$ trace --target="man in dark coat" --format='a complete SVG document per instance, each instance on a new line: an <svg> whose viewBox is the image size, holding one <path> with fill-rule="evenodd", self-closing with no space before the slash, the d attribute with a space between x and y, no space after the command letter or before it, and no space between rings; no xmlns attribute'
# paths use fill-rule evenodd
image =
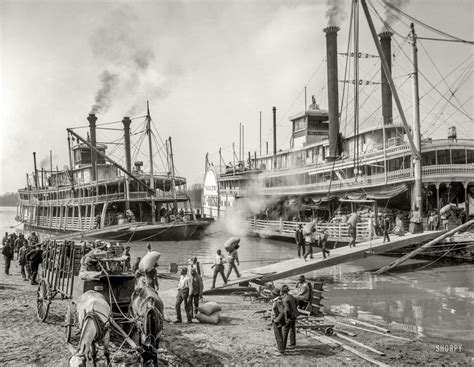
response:
<svg viewBox="0 0 474 367"><path fill-rule="evenodd" d="M31 250L26 256L28 261L30 261L32 273L31 284L34 285L38 284L36 281L36 277L37 277L39 266L42 262L42 254L41 245L37 244L35 249Z"/></svg>
<svg viewBox="0 0 474 367"><path fill-rule="evenodd" d="M5 273L6 275L10 275L9 271L10 269L11 260L13 259L14 254L14 250L12 240L9 239L4 245L2 249L2 254L4 255L5 265Z"/></svg>
<svg viewBox="0 0 474 367"><path fill-rule="evenodd" d="M302 224L299 224L295 232L295 241L297 245L297 249L298 257L301 257L303 254L304 256L305 248L305 240L303 234L302 228Z"/></svg>
<svg viewBox="0 0 474 367"><path fill-rule="evenodd" d="M190 305L194 305L194 314L195 316L198 312L199 304L199 300L202 298L203 294L203 282L201 277L198 273L196 269L192 268L194 269L191 269L191 279L189 283L190 287L189 292L188 302Z"/></svg>
<svg viewBox="0 0 474 367"><path fill-rule="evenodd" d="M272 315L271 319L278 350L275 354L278 355L283 355L285 352L285 346L283 343L283 326L285 325L286 321L284 306L280 296L280 290L277 288L275 288L271 291L274 297L272 307Z"/></svg>
<svg viewBox="0 0 474 367"><path fill-rule="evenodd" d="M294 348L296 345L296 320L299 313L297 309L297 304L296 300L289 292L289 288L287 285L283 285L281 288L282 299L286 316L286 323L283 327L283 345L286 350L289 335L290 339L290 344L287 348Z"/></svg>

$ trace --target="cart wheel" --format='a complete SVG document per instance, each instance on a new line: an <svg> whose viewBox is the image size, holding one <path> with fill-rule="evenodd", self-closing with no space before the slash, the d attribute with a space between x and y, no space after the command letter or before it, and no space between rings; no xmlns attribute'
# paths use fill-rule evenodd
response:
<svg viewBox="0 0 474 367"><path fill-rule="evenodd" d="M46 280L42 279L38 287L37 294L37 315L41 322L44 322L48 314L50 302L51 302L50 297L49 286Z"/></svg>
<svg viewBox="0 0 474 367"><path fill-rule="evenodd" d="M71 336L72 329L73 323L73 317L71 307L71 305L68 305L65 316L65 338L67 343L69 343Z"/></svg>
<svg viewBox="0 0 474 367"><path fill-rule="evenodd" d="M333 328L329 327L325 329L325 334L328 336L330 336L334 334L334 332Z"/></svg>

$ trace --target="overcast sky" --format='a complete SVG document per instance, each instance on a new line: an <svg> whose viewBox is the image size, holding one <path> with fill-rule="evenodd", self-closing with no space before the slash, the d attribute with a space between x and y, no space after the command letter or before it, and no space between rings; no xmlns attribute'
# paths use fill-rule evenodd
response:
<svg viewBox="0 0 474 367"><path fill-rule="evenodd" d="M99 123L121 120L124 115L139 116L144 114L146 99L150 100L151 112L155 126L163 139L172 135L176 169L192 183L202 183L206 151L217 164L217 151L222 147L225 161L232 160L232 142L238 143L239 122L245 124L245 150L259 151L259 110L263 119L263 141L271 141L271 107L277 106L279 147L286 150L289 145L289 115L304 110L303 89L308 86L308 100L313 93L323 108L327 107L325 93L325 38L322 30L328 23L326 16L328 6L325 0L195 1L16 1L0 0L1 138L0 193L12 192L25 185L25 174L33 170L32 151L37 152L39 166L49 167L49 150L53 151L53 165L61 167L68 163L66 128L87 125L86 119L105 80L110 88L109 98L102 98L97 114ZM473 1L422 0L409 2L399 0L407 13L446 32L467 40L473 40ZM435 84L441 79L426 55L433 59L442 74L446 75L464 60L472 64L472 45L423 41L419 62ZM449 115L450 122L436 129L430 127L428 102L440 105L440 96L424 97L422 111L426 131L445 138L448 124L455 124L463 136L472 133L472 76L462 87L452 103L463 104L464 113ZM339 52L345 52L350 1L342 1L345 15L335 20L339 27ZM375 50L366 32L361 33L361 51L375 54ZM409 67L393 67L400 84L410 72ZM393 23L401 35L409 34L408 21ZM374 76L370 72L378 60L365 60L369 67L365 79ZM418 27L419 36L440 37ZM113 138L101 130L98 140L107 141ZM431 88L421 80L422 95ZM411 52L406 42L398 38L407 53ZM448 87L441 82L437 87L444 93ZM410 111L410 96L402 100ZM378 104L367 102L366 111ZM380 1L372 1L381 12ZM341 65L338 79L343 79ZM140 119L131 126L137 129Z"/></svg>

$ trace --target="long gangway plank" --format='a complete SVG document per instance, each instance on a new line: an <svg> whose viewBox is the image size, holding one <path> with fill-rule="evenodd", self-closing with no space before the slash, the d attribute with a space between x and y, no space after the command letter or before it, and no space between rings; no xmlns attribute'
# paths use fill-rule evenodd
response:
<svg viewBox="0 0 474 367"><path fill-rule="evenodd" d="M446 231L429 231L423 233L413 234L408 233L402 237L391 235L391 241L383 243L383 238L377 238L370 241L362 242L351 248L347 246L330 250L330 256L325 259L320 252L314 254L314 259L307 258L307 262L302 258L296 258L264 266L249 270L242 271L241 277L230 281L226 284L215 288L216 289L223 288L239 284L245 282L253 282L259 284L287 278L320 269L363 258L370 254L378 255L390 251L416 244L420 244L433 239L444 233ZM204 289L209 290L212 284L212 279L205 279ZM216 282L222 282L219 275ZM295 254L297 249L295 244Z"/></svg>

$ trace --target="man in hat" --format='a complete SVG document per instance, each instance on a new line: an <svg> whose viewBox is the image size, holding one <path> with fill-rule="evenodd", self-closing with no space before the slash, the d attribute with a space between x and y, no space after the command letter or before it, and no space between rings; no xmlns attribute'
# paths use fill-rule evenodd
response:
<svg viewBox="0 0 474 367"><path fill-rule="evenodd" d="M290 344L287 348L294 348L296 345L296 320L299 313L297 309L297 304L296 300L289 292L289 288L287 285L283 285L281 288L282 301L283 303L286 316L286 323L283 327L283 345L286 350L287 345L288 337L289 335L290 339Z"/></svg>
<svg viewBox="0 0 474 367"><path fill-rule="evenodd" d="M300 275L298 283L296 285L296 293L294 297L297 301L299 306L303 308L306 307L307 304L310 300L310 287L308 283L307 283L304 275Z"/></svg>
<svg viewBox="0 0 474 367"><path fill-rule="evenodd" d="M327 229L325 228L322 233L321 237L320 238L321 249L323 256L324 260L326 258L326 254L328 257L330 254L329 250L327 250L327 245L328 237L329 237Z"/></svg>
<svg viewBox="0 0 474 367"><path fill-rule="evenodd" d="M298 224L298 226L295 232L295 241L297 245L297 249L298 257L301 257L303 254L304 256L305 248L305 241L302 229L302 224Z"/></svg>
<svg viewBox="0 0 474 367"><path fill-rule="evenodd" d="M191 268L191 277L192 278L188 279L189 285L189 295L188 302L191 307L194 303L194 316L198 313L199 304L199 300L202 299L203 293L203 282L201 277L195 268Z"/></svg>
<svg viewBox="0 0 474 367"><path fill-rule="evenodd" d="M227 259L228 263L228 269L226 277L227 281L228 280L232 271L233 270L234 270L238 278L241 276L238 270L237 265L241 266L240 265L238 254L238 252L239 244L236 244L234 248L229 254Z"/></svg>
<svg viewBox="0 0 474 367"><path fill-rule="evenodd" d="M123 255L126 256L126 259L124 263L124 270L127 271L131 269L131 261L130 246L126 246L125 251Z"/></svg>
<svg viewBox="0 0 474 367"><path fill-rule="evenodd" d="M192 323L192 314L191 305L189 301L188 303L190 289L189 284L189 280L187 268L182 268L180 278L178 284L178 293L176 299L175 307L177 319L172 323L181 323L182 321L181 309L181 305L184 301L184 305L187 318L187 323Z"/></svg>
<svg viewBox="0 0 474 367"><path fill-rule="evenodd" d="M5 273L6 275L10 275L9 271L11 262L13 260L14 254L14 246L13 241L9 239L3 246L2 251L3 256L4 254L5 268Z"/></svg>
<svg viewBox="0 0 474 367"><path fill-rule="evenodd" d="M283 355L285 352L285 346L283 342L283 326L285 325L286 321L284 306L280 296L280 291L277 287L272 290L272 295L275 297L272 302L272 315L271 319L275 337L277 345L277 350L276 355Z"/></svg>
<svg viewBox="0 0 474 367"><path fill-rule="evenodd" d="M196 269L198 275L201 276L201 271L200 264L196 256L195 256L190 260L189 265L190 270Z"/></svg>

